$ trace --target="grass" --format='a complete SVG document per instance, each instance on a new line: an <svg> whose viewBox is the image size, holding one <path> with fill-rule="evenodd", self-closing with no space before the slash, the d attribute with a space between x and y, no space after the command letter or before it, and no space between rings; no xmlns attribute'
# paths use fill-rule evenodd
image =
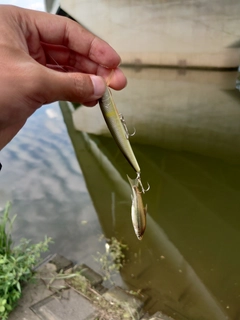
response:
<svg viewBox="0 0 240 320"><path fill-rule="evenodd" d="M108 281L113 284L114 283L113 278L113 276L119 272L119 271L123 266L125 259L125 251L128 250L128 245L124 244L119 241L114 237L113 237L105 243L105 253L101 253L97 252L97 256L94 257L95 261L100 265L102 272L104 281Z"/></svg>
<svg viewBox="0 0 240 320"><path fill-rule="evenodd" d="M47 251L51 239L46 237L43 241L37 244L31 244L29 240L22 239L18 245L14 247L11 235L13 224L16 218L16 215L10 219L9 215L10 207L10 203L7 203L4 211L2 217L0 215L0 319L6 320L9 314L16 306L21 295L23 286L34 277L33 267L40 262L41 257L41 253ZM139 319L138 315L133 314L128 305L123 304L121 305L108 301L97 292L95 288L91 286L90 282L82 275L81 272L71 272L68 274L58 274L51 279L48 285L50 290L55 279L65 279L66 286L58 289L60 291L69 287L85 296L88 299L96 306L98 313L95 320L106 319L104 320L133 319ZM105 243L105 253L101 254L98 252L95 259L99 264L102 270L103 277L105 281L109 281L114 284L112 278L123 266L125 258L124 251L128 249L127 245L121 243L116 238L112 238Z"/></svg>
<svg viewBox="0 0 240 320"><path fill-rule="evenodd" d="M126 310L127 306L114 303L107 300L94 289L86 278L80 274L78 274L71 278L66 280L66 283L73 289L84 296L87 299L97 308L97 317L93 320L110 320L129 319L134 320L139 318L131 313L131 310Z"/></svg>
<svg viewBox="0 0 240 320"><path fill-rule="evenodd" d="M33 267L40 261L41 253L48 250L48 245L51 241L51 239L46 237L43 241L37 244L31 244L30 241L22 238L18 246L13 246L13 243L11 235L12 228L16 215L11 220L9 217L10 203L7 203L4 211L2 217L0 217L0 319L6 320L10 312L13 310L21 296L22 286L32 278L34 274L33 271Z"/></svg>
<svg viewBox="0 0 240 320"><path fill-rule="evenodd" d="M91 284L88 279L83 276L80 271L79 273L74 275L74 277L69 278L64 282L73 289L81 294L95 305L97 309L97 314L98 314L94 320L111 320L128 319L134 320L139 319L138 315L132 313L127 303L123 303L119 304L115 302L111 302L107 300L100 294L97 291ZM113 276L116 275L123 266L125 258L124 251L128 249L128 246L120 242L115 238L113 237L105 243L105 253L100 253L98 252L96 257L94 258L97 262L101 268L103 279L106 281L110 281L110 283L114 285Z"/></svg>
<svg viewBox="0 0 240 320"><path fill-rule="evenodd" d="M97 314L94 320L120 320L118 319L134 320L139 319L138 315L130 309L129 305L123 302L119 303L106 300L97 290L96 288L92 286L89 280L82 274L86 269L76 270L74 268L68 270L64 273L61 272L49 278L41 278L46 284L49 290L53 292L58 292L61 298L61 291L70 288L82 295L97 307ZM125 256L124 251L128 249L127 245L123 244L114 237L106 241L105 248L105 253L98 253L98 256L94 258L98 263L101 268L104 281L110 281L113 285L112 277L123 267ZM56 287L54 283L55 280L64 280L65 284L60 287ZM128 293L135 296L139 294L133 291ZM47 285L45 279L49 281Z"/></svg>

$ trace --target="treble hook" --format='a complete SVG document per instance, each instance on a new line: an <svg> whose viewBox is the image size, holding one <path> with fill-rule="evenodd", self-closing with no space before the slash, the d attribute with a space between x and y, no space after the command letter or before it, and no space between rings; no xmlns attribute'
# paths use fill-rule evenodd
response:
<svg viewBox="0 0 240 320"><path fill-rule="evenodd" d="M150 186L149 183L147 183L148 185L147 189L144 189L143 185L141 181L140 172L137 172L137 176L136 179L137 179L140 186L142 190L142 193L144 193L150 190Z"/></svg>
<svg viewBox="0 0 240 320"><path fill-rule="evenodd" d="M126 137L128 140L130 136L134 136L136 132L136 130L134 127L134 132L130 134L127 127L125 120L123 115L119 113L119 116L123 126L123 127L125 131Z"/></svg>

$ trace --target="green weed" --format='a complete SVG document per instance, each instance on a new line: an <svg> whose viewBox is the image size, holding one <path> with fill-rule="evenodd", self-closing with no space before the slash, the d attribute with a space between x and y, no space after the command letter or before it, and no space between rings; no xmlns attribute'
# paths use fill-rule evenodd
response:
<svg viewBox="0 0 240 320"><path fill-rule="evenodd" d="M104 280L107 281L107 280L113 283L112 278L123 266L124 261L125 257L124 251L128 250L128 246L125 244L123 244L114 237L112 237L105 245L105 253L103 254L97 252L98 256L93 258L100 264L102 271Z"/></svg>
<svg viewBox="0 0 240 320"><path fill-rule="evenodd" d="M13 246L11 235L12 226L16 216L11 219L9 217L10 203L7 203L2 217L0 217L0 319L4 320L7 319L8 315L15 307L21 295L22 288L23 284L31 279L33 275L33 268L40 260L41 253L48 250L48 245L51 241L51 239L46 237L44 241L37 244L30 244L30 240L22 239L19 245L14 247Z"/></svg>

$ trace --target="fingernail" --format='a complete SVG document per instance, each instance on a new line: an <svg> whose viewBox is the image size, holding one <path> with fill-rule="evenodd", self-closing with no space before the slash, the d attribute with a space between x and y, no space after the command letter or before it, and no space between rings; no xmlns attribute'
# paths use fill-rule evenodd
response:
<svg viewBox="0 0 240 320"><path fill-rule="evenodd" d="M90 75L93 85L94 91L94 97L98 98L102 97L102 96L104 93L106 89L106 84L102 77L93 75Z"/></svg>

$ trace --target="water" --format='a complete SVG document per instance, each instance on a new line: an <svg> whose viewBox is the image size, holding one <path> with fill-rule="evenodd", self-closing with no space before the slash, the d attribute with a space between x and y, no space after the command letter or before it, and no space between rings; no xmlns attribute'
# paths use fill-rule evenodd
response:
<svg viewBox="0 0 240 320"><path fill-rule="evenodd" d="M134 179L135 175L108 135L97 108L80 108L74 112L73 119L76 125L83 128L85 132L76 132L72 126L72 116L66 104L61 105L69 132L69 136L57 103L43 107L34 114L23 129L1 153L2 168L0 183L0 204L2 208L7 200L12 200L12 214L18 213L15 228L15 241L24 236L38 242L46 234L54 239L51 251L60 253L71 259L97 267L92 256L104 249L104 244L98 241L99 235L103 234L107 237L115 236L129 245L126 264L121 273L120 285L141 290L150 297L145 309L152 313L160 309L177 320L194 319L214 320L218 319L240 319L240 258L239 254L240 236L240 155L239 147L240 120L239 93L235 88L236 72L203 72L199 71L181 72L174 70L138 70L126 69L129 84L125 91L113 94L118 107L125 116L129 128L136 127L136 135L131 139L133 148L142 170L143 183L150 182L151 188L142 199L148 204L147 230L142 241L138 241L133 231L130 216L130 188L127 182L126 173Z"/></svg>
<svg viewBox="0 0 240 320"><path fill-rule="evenodd" d="M60 112L58 103L42 107L30 118L25 126L12 142L1 151L1 162L3 166L1 173L0 186L0 205L2 209L8 200L12 201L12 215L17 214L14 233L16 243L22 236L37 241L41 241L45 235L52 237L55 243L51 247L51 251L61 253L76 261L80 251L88 257L90 248L91 238L94 237L94 245L96 241L95 234L101 234L101 228L96 218L96 214L86 187L83 176L78 164ZM86 225L84 221L89 221Z"/></svg>

